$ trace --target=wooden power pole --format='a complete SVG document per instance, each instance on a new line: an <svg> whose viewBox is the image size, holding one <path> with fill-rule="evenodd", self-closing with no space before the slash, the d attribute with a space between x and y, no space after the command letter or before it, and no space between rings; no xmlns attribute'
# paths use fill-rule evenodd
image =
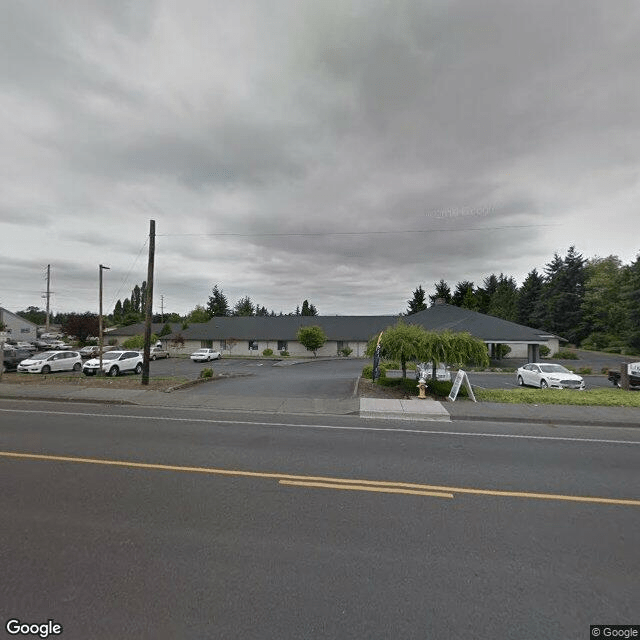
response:
<svg viewBox="0 0 640 640"><path fill-rule="evenodd" d="M152 326L153 279L154 273L155 241L155 221L150 219L149 244L148 269L146 294L145 315L145 323L144 346L143 358L142 385L149 385L149 367Z"/></svg>

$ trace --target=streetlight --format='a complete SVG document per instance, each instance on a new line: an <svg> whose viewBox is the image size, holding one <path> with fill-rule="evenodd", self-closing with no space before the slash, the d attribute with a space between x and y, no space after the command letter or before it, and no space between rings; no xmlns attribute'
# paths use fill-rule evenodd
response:
<svg viewBox="0 0 640 640"><path fill-rule="evenodd" d="M104 269L108 270L111 268L100 264L99 267L99 371L101 376L103 363L102 359L103 351L103 326L102 317L103 313L102 302L103 280L102 273Z"/></svg>

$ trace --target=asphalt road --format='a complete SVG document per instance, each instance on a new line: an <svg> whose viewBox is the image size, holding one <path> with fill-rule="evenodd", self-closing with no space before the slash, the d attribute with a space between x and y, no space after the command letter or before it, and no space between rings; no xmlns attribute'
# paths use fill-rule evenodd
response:
<svg viewBox="0 0 640 640"><path fill-rule="evenodd" d="M640 529L640 430L568 428L503 424L386 422L349 417L264 415L101 405L0 401L0 611L3 617L38 623L52 618L64 626L63 638L518 638L587 638L590 623L639 623Z"/></svg>

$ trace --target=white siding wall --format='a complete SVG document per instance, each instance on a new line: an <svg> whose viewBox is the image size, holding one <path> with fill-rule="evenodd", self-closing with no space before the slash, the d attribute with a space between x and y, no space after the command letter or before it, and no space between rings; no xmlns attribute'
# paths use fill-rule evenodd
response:
<svg viewBox="0 0 640 640"><path fill-rule="evenodd" d="M8 311L3 310L1 316L2 321L6 326L5 332L6 330L12 339L19 341L31 342L37 340L37 325L34 324Z"/></svg>

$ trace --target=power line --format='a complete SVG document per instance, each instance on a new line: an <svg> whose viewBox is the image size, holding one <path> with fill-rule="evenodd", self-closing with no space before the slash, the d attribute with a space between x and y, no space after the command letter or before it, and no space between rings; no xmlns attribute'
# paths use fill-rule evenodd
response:
<svg viewBox="0 0 640 640"><path fill-rule="evenodd" d="M114 307L116 299L122 290L124 286L136 265L142 253L146 246L149 241L149 237L146 237L145 241L142 246L138 253L129 270L123 279L118 289L114 295L112 300L111 307Z"/></svg>
<svg viewBox="0 0 640 640"><path fill-rule="evenodd" d="M304 237L378 235L405 234L419 234L439 232L481 231L519 229L529 228L562 226L562 224L539 224L537 225L513 225L490 227L446 229L416 229L400 230L337 232L285 232L263 233L241 233L231 232L209 233L165 234L157 234L157 237Z"/></svg>

